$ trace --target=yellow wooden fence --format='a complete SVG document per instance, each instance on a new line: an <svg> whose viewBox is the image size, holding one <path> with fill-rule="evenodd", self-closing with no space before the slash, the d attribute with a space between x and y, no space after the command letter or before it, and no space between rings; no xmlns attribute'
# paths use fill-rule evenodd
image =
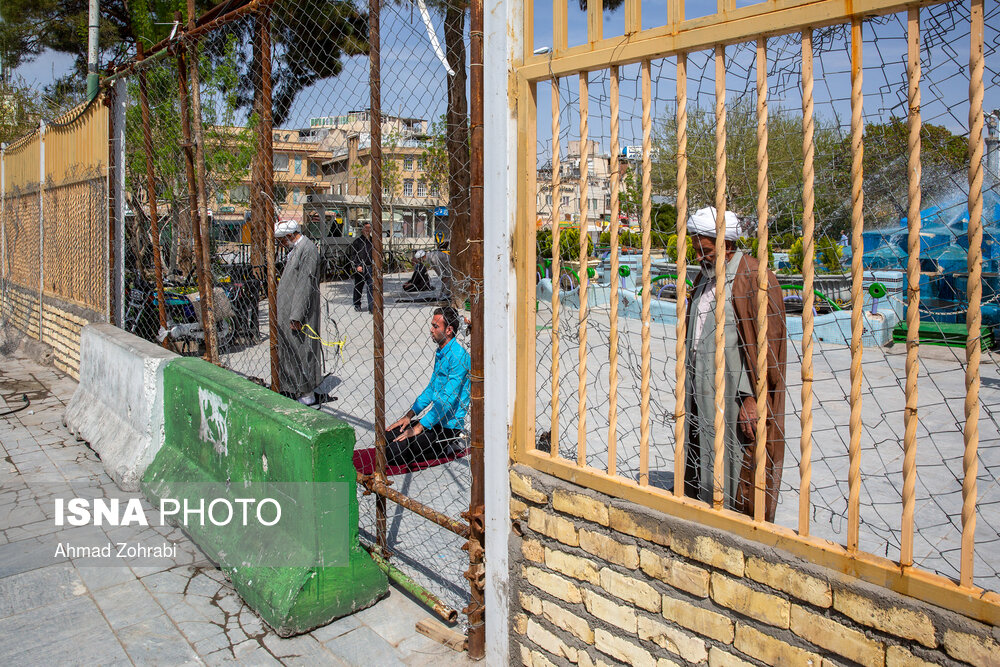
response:
<svg viewBox="0 0 1000 667"><path fill-rule="evenodd" d="M981 299L983 71L983 0L964 0L971 15L969 143L969 300L960 557L957 582L913 565L914 486L916 477L919 284L921 76L920 11L933 3L886 0L770 0L738 9L732 0L721 0L714 15L685 20L683 2L667 0L665 20L644 21L641 0L625 0L624 35L604 37L602 0L589 1L586 44L568 45L567 1L554 0L551 48L534 49L535 6L528 0L523 4L523 51L515 66L511 85L518 121L518 220L514 243L518 290L515 428L511 440L511 458L562 479L792 552L805 559L993 624L1000 624L1000 595L973 584L977 489ZM651 74L652 62L669 57L676 61L677 192L679 258L685 257L685 222L688 214L687 165L687 55L698 50L715 54L715 208L726 210L726 48L743 42L755 46L757 55L758 185L758 247L766 247L768 232L767 66L768 38L779 35L799 35L801 51L804 276L799 516L797 529L770 524L763 519L764 420L761 414L756 445L756 517L745 516L723 507L721 485L722 430L717 424L715 493L712 504L685 497L680 482L670 492L649 484L651 354L650 350ZM637 480L617 472L619 307L616 280L611 281L607 394L593 400L607 406L607 465L603 470L588 465L588 371L588 272L579 271L579 318L573 331L560 330L560 289L553 289L551 307L551 415L537 414L537 331L536 289L536 244L537 129L539 86L551 88L553 137L560 137L560 81L577 79L580 152L580 201L587 198L587 143L593 98L587 88L595 72L608 76L611 92L602 116L610 116L611 204L611 275L618 276L619 164L619 91L621 67L638 63L640 72L642 155L641 210L642 232L640 414ZM862 358L863 102L861 25L865 18L899 12L906 14L908 57L909 264L907 270L908 326L901 503L901 547L898 561L867 552L859 546ZM851 235L853 244L850 391L850 428L846 541L840 544L811 535L809 493L813 458L813 298L815 234L813 33L816 29L837 24L849 25L851 77ZM683 480L685 428L685 320L678 308L677 339L674 480ZM559 416L576 411L576 459L560 456ZM577 405L560 404L560 372L577 374ZM560 368L559 345L568 343L580 346L575 368ZM560 157L558 140L552 142L552 192L560 192ZM553 229L552 285L560 285L558 229ZM587 211L581 207L580 259L587 257ZM549 451L536 448L536 424L549 430ZM717 396L722 383L721 326L717 333ZM684 303L686 265L678 265L678 303ZM715 317L722 315L724 290L719 289ZM552 219L559 219L559 197L553 197ZM724 236L725 220L719 215L717 234ZM716 280L724 277L724 263L718 262Z"/></svg>

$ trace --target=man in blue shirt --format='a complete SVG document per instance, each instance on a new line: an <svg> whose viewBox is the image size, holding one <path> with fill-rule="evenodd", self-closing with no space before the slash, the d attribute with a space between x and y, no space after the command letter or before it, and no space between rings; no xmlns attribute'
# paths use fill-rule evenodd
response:
<svg viewBox="0 0 1000 667"><path fill-rule="evenodd" d="M386 462L388 466L403 466L411 463L443 458L451 454L464 426L470 399L470 354L454 339L462 324L458 312L452 307L435 308L430 325L430 334L437 347L431 380L406 414L387 428L386 435ZM426 409L426 413L418 420L416 416Z"/></svg>

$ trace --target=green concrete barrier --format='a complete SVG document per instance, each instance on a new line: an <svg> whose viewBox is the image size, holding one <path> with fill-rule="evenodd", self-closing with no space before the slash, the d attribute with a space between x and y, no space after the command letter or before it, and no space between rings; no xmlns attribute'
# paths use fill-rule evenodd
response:
<svg viewBox="0 0 1000 667"><path fill-rule="evenodd" d="M188 500L194 508L199 500L221 499L215 516L225 520L225 502L237 508L237 519L219 527L206 515L175 515L185 533L226 572L241 597L281 636L296 635L373 604L387 591L387 579L358 541L359 514L352 457L355 442L354 429L336 418L301 405L200 359L184 358L170 362L164 370L164 444L144 474L141 486L146 497L163 513ZM240 498L276 497L283 513L274 527L253 521L254 506L250 506L251 519L245 527L239 517ZM268 507L263 522L275 520L274 507Z"/></svg>

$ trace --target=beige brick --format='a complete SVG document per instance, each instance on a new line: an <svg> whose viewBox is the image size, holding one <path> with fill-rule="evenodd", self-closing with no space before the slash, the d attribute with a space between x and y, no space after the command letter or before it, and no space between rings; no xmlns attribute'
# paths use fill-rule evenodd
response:
<svg viewBox="0 0 1000 667"><path fill-rule="evenodd" d="M669 546L671 541L670 530L660 522L645 516L632 513L612 505L609 509L609 519L611 529L617 532L625 533L634 537L655 543L664 546Z"/></svg>
<svg viewBox="0 0 1000 667"><path fill-rule="evenodd" d="M514 630L517 634L524 635L526 631L527 625L527 616L524 614L517 614L514 619Z"/></svg>
<svg viewBox="0 0 1000 667"><path fill-rule="evenodd" d="M535 596L521 591L519 594L519 599L521 607L526 611L533 615L537 615L541 614L543 609L542 600Z"/></svg>
<svg viewBox="0 0 1000 667"><path fill-rule="evenodd" d="M988 637L983 637L948 629L944 633L943 642L944 648L951 657L975 665L994 667L1000 665L1000 644Z"/></svg>
<svg viewBox="0 0 1000 667"><path fill-rule="evenodd" d="M521 660L521 664L525 667L531 667L532 663L530 650L522 644L518 644L520 652Z"/></svg>
<svg viewBox="0 0 1000 667"><path fill-rule="evenodd" d="M609 519L608 508L606 504L596 499L586 495L571 492L560 489L553 491L552 505L555 510L576 516L604 526L609 526Z"/></svg>
<svg viewBox="0 0 1000 667"><path fill-rule="evenodd" d="M881 642L870 639L863 633L847 627L833 620L809 611L797 605L792 605L790 619L790 628L793 633L809 642L867 667L885 667L885 645Z"/></svg>
<svg viewBox="0 0 1000 667"><path fill-rule="evenodd" d="M817 654L798 648L749 626L741 623L737 625L734 646L740 651L769 665L785 665L791 667L799 666L808 667L820 667L822 658Z"/></svg>
<svg viewBox="0 0 1000 667"><path fill-rule="evenodd" d="M547 600L541 602L541 614L556 626L572 634L586 643L590 644L594 644L594 634L586 620L559 606Z"/></svg>
<svg viewBox="0 0 1000 667"><path fill-rule="evenodd" d="M586 652L581 650L578 653L578 665L581 667L613 667L600 658L594 659Z"/></svg>
<svg viewBox="0 0 1000 667"><path fill-rule="evenodd" d="M579 546L579 541L576 529L573 523L565 518L547 513L539 508L530 507L528 518L528 527L533 530L570 546Z"/></svg>
<svg viewBox="0 0 1000 667"><path fill-rule="evenodd" d="M544 563L544 551L542 545L538 540L530 539L523 539L521 548L524 558L535 563Z"/></svg>
<svg viewBox="0 0 1000 667"><path fill-rule="evenodd" d="M513 497L510 500L510 515L512 520L526 520L528 513L528 508L527 504Z"/></svg>
<svg viewBox="0 0 1000 667"><path fill-rule="evenodd" d="M680 560L663 557L648 549L642 548L639 553L640 561L640 566L647 575L661 580L673 587L703 598L709 596L709 586L710 576L708 571Z"/></svg>
<svg viewBox="0 0 1000 667"><path fill-rule="evenodd" d="M580 529L579 533L580 547L584 550L606 561L618 564L631 569L637 568L639 564L639 557L637 548L633 545L625 545L605 535L584 529Z"/></svg>
<svg viewBox="0 0 1000 667"><path fill-rule="evenodd" d="M654 661L653 657L648 651L625 639L616 636L599 627L595 632L595 645L598 650L620 661L630 665L651 665Z"/></svg>
<svg viewBox="0 0 1000 667"><path fill-rule="evenodd" d="M512 493L532 502L543 504L548 503L548 496L544 493L535 489L532 480L511 470L510 477L511 489Z"/></svg>
<svg viewBox="0 0 1000 667"><path fill-rule="evenodd" d="M771 563L763 559L751 556L746 559L746 576L771 587L788 593L799 599L818 607L829 608L832 604L832 592L830 583L804 573L783 563Z"/></svg>
<svg viewBox="0 0 1000 667"><path fill-rule="evenodd" d="M582 596L579 588L571 582L558 575L544 571L534 567L522 567L522 573L525 579L532 585L547 593L568 603L582 603Z"/></svg>
<svg viewBox="0 0 1000 667"><path fill-rule="evenodd" d="M744 577L744 554L739 550L722 544L712 538L705 536L698 536L691 538L678 538L675 535L670 548L684 557L691 558L726 571L737 577Z"/></svg>
<svg viewBox="0 0 1000 667"><path fill-rule="evenodd" d="M637 633L637 614L633 608L619 605L591 591L585 589L582 593L585 606L590 614L600 619L632 634Z"/></svg>
<svg viewBox="0 0 1000 667"><path fill-rule="evenodd" d="M690 603L664 595L662 599L662 615L668 620L698 633L726 644L732 643L734 636L734 623L725 616L716 612L696 606Z"/></svg>
<svg viewBox="0 0 1000 667"><path fill-rule="evenodd" d="M538 646L552 654L558 657L563 657L572 662L577 662L577 649L568 645L553 633L548 630L539 624L534 620L529 620L527 624L527 637Z"/></svg>
<svg viewBox="0 0 1000 667"><path fill-rule="evenodd" d="M742 614L771 625L782 628L788 628L790 605L788 601L774 595L754 590L741 582L719 573L711 573L711 597L718 603Z"/></svg>
<svg viewBox="0 0 1000 667"><path fill-rule="evenodd" d="M539 651L533 651L522 645L521 648L521 654L522 662L525 667L556 667L552 661Z"/></svg>
<svg viewBox="0 0 1000 667"><path fill-rule="evenodd" d="M886 667L939 667L936 663L929 662L915 656L908 649L898 646L889 646L886 655Z"/></svg>
<svg viewBox="0 0 1000 667"><path fill-rule="evenodd" d="M708 661L709 667L755 667L752 664L718 647L712 646L709 651L709 657Z"/></svg>
<svg viewBox="0 0 1000 667"><path fill-rule="evenodd" d="M637 630L639 639L648 640L690 662L697 663L708 659L708 653L704 641L658 621L644 616L639 616Z"/></svg>
<svg viewBox="0 0 1000 667"><path fill-rule="evenodd" d="M551 569L571 577L597 585L600 583L598 565L590 560L546 547L544 550L545 564Z"/></svg>
<svg viewBox="0 0 1000 667"><path fill-rule="evenodd" d="M937 643L933 623L927 615L921 612L887 605L883 603L878 603L868 598L846 590L835 590L833 606L836 610L861 623L898 637L914 640L930 648L937 648Z"/></svg>
<svg viewBox="0 0 1000 667"><path fill-rule="evenodd" d="M661 603L661 594L647 583L626 575L621 574L608 568L603 568L600 572L600 584L603 589L616 597L632 603L648 611L656 613L660 611Z"/></svg>

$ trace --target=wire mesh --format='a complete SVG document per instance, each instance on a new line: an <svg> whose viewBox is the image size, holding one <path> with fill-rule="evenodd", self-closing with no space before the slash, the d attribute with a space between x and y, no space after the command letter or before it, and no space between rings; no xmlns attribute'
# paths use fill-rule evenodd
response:
<svg viewBox="0 0 1000 667"><path fill-rule="evenodd" d="M586 213L592 233L587 252L592 273L586 312L586 464L603 470L608 468L608 440L615 440L617 473L639 481L641 416L641 216L642 96L639 63L620 70L621 274L610 275L611 155L611 73L604 69L588 74L589 124L588 201L580 202L580 88L576 76L538 85L537 278L537 447L576 461L581 337L579 219ZM968 5L949 3L921 9L922 139L921 334L917 441L914 563L919 567L957 580L960 560L963 454L968 168ZM894 14L864 21L864 293L861 417L861 550L896 560L900 559L904 415L907 204L907 15ZM840 543L847 543L850 356L851 87L849 26L832 26L815 32L815 323L810 533ZM781 286L789 332L785 411L785 453L776 523L798 529L802 365L803 163L801 36L796 34L767 39L769 261ZM651 61L651 360L649 484L670 490L674 484L676 352L677 61L671 57ZM736 247L756 257L757 187L756 43L726 47L727 208L739 214L743 231ZM975 584L990 590L1000 589L1000 561L995 555L1000 527L1000 432L997 427L998 356L991 350L983 355L975 565ZM688 215L715 202L715 77L713 52L687 53ZM999 222L997 173L987 173L984 188L984 324L995 331L997 256L992 253L993 231ZM995 85L1000 74L996 6L986 7L986 86ZM552 313L552 212L559 206L559 312L554 335ZM610 355L618 359L616 431L609 437ZM610 281L619 284L618 348L610 349ZM558 335L558 410L552 415L553 336ZM552 160L556 139L561 150L560 192L552 192ZM559 135L553 140L550 99L558 87ZM956 347L936 347L952 333L949 323L962 330ZM695 281L699 271L689 237L688 278Z"/></svg>
<svg viewBox="0 0 1000 667"><path fill-rule="evenodd" d="M375 465L376 400L384 402L387 426L414 411L413 420L388 436L388 471L395 490L455 520L469 507L471 477L468 453L469 349L467 300L470 288L466 232L469 222L469 104L466 78L467 8L447 4L431 9L424 24L416 6L391 4L381 9L382 275L384 344L374 341L374 293L378 277L366 224L372 222L372 118L370 97L368 7L354 2L271 2L265 12L251 12L213 24L195 40L180 36L189 63L196 61L201 118L194 117L193 140L202 135L211 261L207 267L214 294L219 363L269 387L275 370L281 393L347 421L356 431L356 467L369 475ZM151 340L163 340L183 354L204 355L206 337L197 299L200 287L176 55L167 55L140 66L146 79L159 236L152 234L139 72L127 75L126 146L126 285L129 295L125 328ZM459 611L469 602L464 539L393 503L388 503L386 544L395 566ZM276 297L273 333L268 301L267 227L276 221ZM454 306L454 341L441 347L430 336L436 308ZM362 540L374 544L379 537L375 495L360 495ZM162 258L167 322L160 325L153 255L157 247ZM377 355L384 359L384 393L374 373ZM419 421L425 433L413 436L401 432ZM291 222L301 236L283 234ZM272 368L272 346L277 348L277 366ZM263 113L270 93L270 119ZM273 48L262 48L264 32Z"/></svg>

